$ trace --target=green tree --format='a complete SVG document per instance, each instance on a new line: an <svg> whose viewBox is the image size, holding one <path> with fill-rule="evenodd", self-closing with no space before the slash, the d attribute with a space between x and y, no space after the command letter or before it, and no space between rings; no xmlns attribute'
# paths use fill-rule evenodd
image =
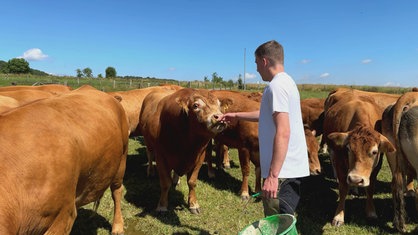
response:
<svg viewBox="0 0 418 235"><path fill-rule="evenodd" d="M105 77L108 78L115 78L117 74L116 71L117 70L113 67L110 67L110 66L106 68L105 73Z"/></svg>
<svg viewBox="0 0 418 235"><path fill-rule="evenodd" d="M237 81L238 89L244 89L244 87L242 77L240 73L239 76L239 77Z"/></svg>
<svg viewBox="0 0 418 235"><path fill-rule="evenodd" d="M207 76L204 76L204 82L209 82L209 80Z"/></svg>
<svg viewBox="0 0 418 235"><path fill-rule="evenodd" d="M98 74L97 78L98 77L99 78L103 78L102 74Z"/></svg>
<svg viewBox="0 0 418 235"><path fill-rule="evenodd" d="M226 85L229 87L233 87L234 83L232 79L231 79L227 81Z"/></svg>
<svg viewBox="0 0 418 235"><path fill-rule="evenodd" d="M0 60L0 73L8 73L7 62Z"/></svg>
<svg viewBox="0 0 418 235"><path fill-rule="evenodd" d="M86 69L85 67L82 71L85 77L89 78L93 77L92 71L88 66Z"/></svg>
<svg viewBox="0 0 418 235"><path fill-rule="evenodd" d="M215 71L212 75L212 82L215 83L221 83L223 80L223 78L219 76L218 75Z"/></svg>
<svg viewBox="0 0 418 235"><path fill-rule="evenodd" d="M7 69L9 73L22 74L31 72L30 71L29 63L25 60L26 59L21 58L14 58L10 60L9 60L7 64Z"/></svg>
<svg viewBox="0 0 418 235"><path fill-rule="evenodd" d="M76 69L77 76L78 78L82 78L83 77L83 73L82 73L81 69L77 68L79 69Z"/></svg>

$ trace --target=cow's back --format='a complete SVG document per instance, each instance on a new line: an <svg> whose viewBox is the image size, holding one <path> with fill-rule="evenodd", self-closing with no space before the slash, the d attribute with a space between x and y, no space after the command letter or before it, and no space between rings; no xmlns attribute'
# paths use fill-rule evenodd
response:
<svg viewBox="0 0 418 235"><path fill-rule="evenodd" d="M167 90L174 91L181 88L177 86L165 85L167 86L157 86L145 88L137 89L130 90L126 91L108 92L108 94L122 97L121 103L125 111L129 121L130 130L131 132L131 136L137 136L141 135L140 129L137 124L139 123L142 104L145 98L149 93L154 92L163 91Z"/></svg>
<svg viewBox="0 0 418 235"><path fill-rule="evenodd" d="M37 90L46 91L55 94L55 95L64 93L68 92L72 90L69 86L57 84L46 84L48 85L30 86L22 85L12 86L8 86L0 87L0 92L7 91L27 90Z"/></svg>
<svg viewBox="0 0 418 235"><path fill-rule="evenodd" d="M70 208L68 215L76 212L70 209L98 200L109 186L120 169L123 154L127 154L128 132L127 120L122 107L113 97L94 89L87 89L83 88L58 97L42 100L17 108L5 113L0 116L0 158L2 162L0 169L0 177L3 182L0 187L2 198L0 206L0 230L7 226L9 231L15 233L19 231L25 233L43 234L63 208Z"/></svg>

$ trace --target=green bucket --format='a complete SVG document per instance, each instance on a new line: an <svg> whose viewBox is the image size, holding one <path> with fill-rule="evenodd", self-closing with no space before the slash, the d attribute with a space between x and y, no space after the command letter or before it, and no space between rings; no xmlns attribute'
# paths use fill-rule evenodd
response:
<svg viewBox="0 0 418 235"><path fill-rule="evenodd" d="M296 224L296 219L293 215L289 214L278 214L276 215L268 216L247 226L241 231L240 230L239 235L297 235Z"/></svg>

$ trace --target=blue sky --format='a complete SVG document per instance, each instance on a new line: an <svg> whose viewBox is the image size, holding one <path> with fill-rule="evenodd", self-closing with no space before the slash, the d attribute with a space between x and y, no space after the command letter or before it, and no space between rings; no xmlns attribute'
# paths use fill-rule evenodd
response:
<svg viewBox="0 0 418 235"><path fill-rule="evenodd" d="M276 0L256 1L213 0L209 1L189 0L164 1L160 0L146 1L139 0L113 1L51 1L15 0L2 3L0 18L0 60L7 61L12 58L23 57L30 63L30 67L58 75L76 75L75 69L92 68L94 76L105 74L105 70L109 65L115 68L119 76L134 76L167 78L185 81L202 80L206 76L210 79L214 71L225 80L237 80L238 76L244 74L244 50L245 58L246 83L262 82L254 62L254 51L258 45L272 39L279 41L285 48L285 69L298 84L317 84L395 86L418 86L418 1L411 0L401 1L376 0L328 1L295 0L291 1Z"/></svg>

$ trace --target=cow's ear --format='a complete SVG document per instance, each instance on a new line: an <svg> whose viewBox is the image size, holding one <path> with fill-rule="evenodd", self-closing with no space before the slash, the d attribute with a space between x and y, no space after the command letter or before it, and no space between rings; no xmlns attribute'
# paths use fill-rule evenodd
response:
<svg viewBox="0 0 418 235"><path fill-rule="evenodd" d="M385 136L380 134L380 138L379 151L382 152L388 153L392 153L396 150L394 146L392 144Z"/></svg>
<svg viewBox="0 0 418 235"><path fill-rule="evenodd" d="M333 132L327 136L329 140L333 142L336 146L342 147L346 144L347 136L348 138L348 133L346 132Z"/></svg>
<svg viewBox="0 0 418 235"><path fill-rule="evenodd" d="M189 99L185 98L186 97L180 98L182 97L177 97L175 101L176 101L176 102L182 109L182 111L183 109L185 113L188 113L189 109L188 110L188 105Z"/></svg>
<svg viewBox="0 0 418 235"><path fill-rule="evenodd" d="M223 113L226 113L228 110L229 106L233 104L233 100L229 98L225 98L225 99L220 100L220 106Z"/></svg>

